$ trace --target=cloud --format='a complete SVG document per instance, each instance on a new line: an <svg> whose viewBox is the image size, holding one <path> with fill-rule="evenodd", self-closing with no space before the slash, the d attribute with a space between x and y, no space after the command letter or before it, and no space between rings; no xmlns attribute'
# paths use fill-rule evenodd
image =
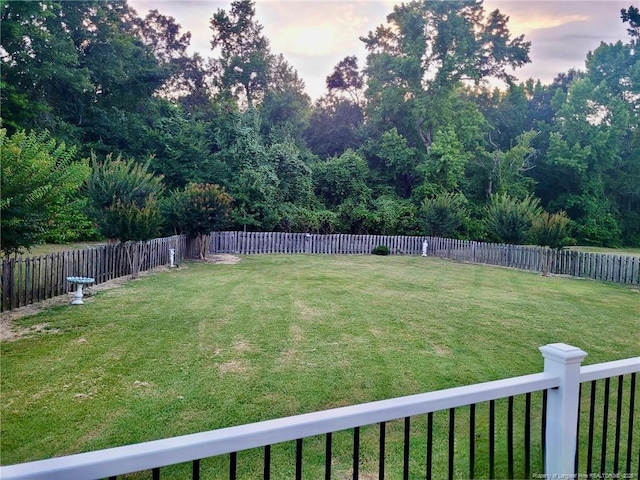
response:
<svg viewBox="0 0 640 480"><path fill-rule="evenodd" d="M358 38L367 33L374 23L381 23L385 16L379 14L379 9L371 8L377 3L382 6L382 2L335 1L315 2L289 1L282 2L264 0L257 3L256 10L258 16L264 21L265 33L270 40L273 51L285 54L302 54L316 57L341 53L358 47Z"/></svg>

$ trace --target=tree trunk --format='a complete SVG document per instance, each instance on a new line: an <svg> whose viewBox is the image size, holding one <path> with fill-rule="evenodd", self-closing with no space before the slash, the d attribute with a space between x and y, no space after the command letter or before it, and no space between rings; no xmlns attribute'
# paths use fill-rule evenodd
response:
<svg viewBox="0 0 640 480"><path fill-rule="evenodd" d="M202 261L206 258L206 254L208 239L208 235L198 234L198 247L199 257Z"/></svg>
<svg viewBox="0 0 640 480"><path fill-rule="evenodd" d="M416 128L421 140L427 151L427 154L429 154L432 143L432 126L430 123L427 127L426 131L423 131L422 125L425 123L426 119L419 119L416 124Z"/></svg>

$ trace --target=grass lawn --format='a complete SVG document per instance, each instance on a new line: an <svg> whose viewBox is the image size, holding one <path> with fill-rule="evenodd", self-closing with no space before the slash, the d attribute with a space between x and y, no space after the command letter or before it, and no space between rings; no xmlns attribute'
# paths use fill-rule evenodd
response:
<svg viewBox="0 0 640 480"><path fill-rule="evenodd" d="M599 253L622 256L628 255L629 256L640 256L640 248L607 248L603 247L581 246L573 246L568 248L569 250L582 252Z"/></svg>
<svg viewBox="0 0 640 480"><path fill-rule="evenodd" d="M1 345L1 460L3 465L134 443L318 410L538 372L543 366L538 346L561 341L589 352L585 365L640 355L640 292L636 289L586 280L544 276L515 270L418 257L265 255L245 257L236 265L189 263L181 268L134 280L119 288L101 292L79 307L59 306L16 322L23 327L46 323L44 331ZM312 464L322 462L322 441L311 439L305 451L306 478L320 478ZM375 471L377 459L364 453L362 472ZM290 460L282 460L281 473L272 478L292 478ZM348 450L343 471L337 466L337 479L348 475ZM341 445L349 440L336 437L335 455L339 458ZM401 437L401 428L392 426L387 438ZM244 468L250 469L254 459L249 455ZM397 478L390 465L388 478ZM278 464L278 449L274 449L274 463ZM457 420L465 432L463 416ZM255 478L250 471L243 478Z"/></svg>
<svg viewBox="0 0 640 480"><path fill-rule="evenodd" d="M49 254L73 250L78 250L105 245L106 241L89 241L87 242L80 242L65 244L42 244L33 246L30 250L25 252L22 256L25 257L44 256Z"/></svg>

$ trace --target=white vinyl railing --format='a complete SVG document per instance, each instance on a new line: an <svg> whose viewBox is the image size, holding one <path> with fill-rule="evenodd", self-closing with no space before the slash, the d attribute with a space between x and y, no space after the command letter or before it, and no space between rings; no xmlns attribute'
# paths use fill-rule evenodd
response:
<svg viewBox="0 0 640 480"><path fill-rule="evenodd" d="M548 390L545 463L547 477L573 475L576 446L576 436L580 383L598 379L640 372L640 357L583 367L579 366L586 355L581 349L559 343L539 347L544 359L544 371L540 373L334 409L194 434L68 456L8 466L0 467L0 476L3 480L74 479L92 479L109 477L181 463L358 427L543 390Z"/></svg>

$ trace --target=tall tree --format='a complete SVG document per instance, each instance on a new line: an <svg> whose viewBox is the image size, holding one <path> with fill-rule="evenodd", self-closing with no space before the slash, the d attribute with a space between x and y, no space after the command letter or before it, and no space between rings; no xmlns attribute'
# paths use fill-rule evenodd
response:
<svg viewBox="0 0 640 480"><path fill-rule="evenodd" d="M510 82L513 77L506 71L510 67L518 67L528 62L529 43L520 36L513 40L507 27L508 18L496 10L486 15L482 0L453 0L449 1L415 1L397 6L387 18L387 25L380 26L366 37L361 38L369 52L365 71L367 78L367 113L378 134L394 126L410 147L421 147L423 154L433 162L432 147L440 129L444 129L457 115L458 102L451 101L461 82L480 84L493 77ZM405 172L416 178L415 172Z"/></svg>
<svg viewBox="0 0 640 480"><path fill-rule="evenodd" d="M413 129L427 150L432 146L434 129L438 126L439 109L442 101L460 81L470 81L478 84L490 78L496 78L511 82L513 77L507 73L507 67L520 67L529 61L528 53L530 44L524 41L522 35L512 40L507 25L508 18L497 10L485 15L483 0L454 0L450 1L415 1L395 7L394 12L387 17L387 26L380 26L366 37L361 38L369 52L366 71L368 79L367 97L372 108L391 113L402 106L410 121L407 127ZM409 134L396 125L404 136Z"/></svg>
<svg viewBox="0 0 640 480"><path fill-rule="evenodd" d="M305 86L304 82L298 75L297 71L285 60L281 54L275 57L269 72L269 79L260 108L262 123L262 132L268 142L279 142L291 139L301 144L303 132L307 128L311 105L310 97L304 92Z"/></svg>
<svg viewBox="0 0 640 480"><path fill-rule="evenodd" d="M32 2L6 1L1 4L0 52L2 67L0 98L3 122L11 133L20 128L29 129L70 130L77 122L78 102L92 86L89 70L80 61L76 47L70 34L71 25L63 25L63 9L68 6L52 1L36 1Z"/></svg>
<svg viewBox="0 0 640 480"><path fill-rule="evenodd" d="M364 74L359 70L357 56L348 56L343 59L334 67L334 71L326 79L326 85L330 94L340 93L347 97L354 105L362 105L364 98Z"/></svg>
<svg viewBox="0 0 640 480"><path fill-rule="evenodd" d="M253 108L256 103L261 100L268 83L270 66L273 60L273 56L270 52L268 39L262 34L262 25L255 20L255 3L250 0L237 0L232 2L230 13L220 8L209 21L213 36L211 43L214 52L219 51L220 56L214 63L214 73L216 81L216 85L220 90L244 101L249 108Z"/></svg>

